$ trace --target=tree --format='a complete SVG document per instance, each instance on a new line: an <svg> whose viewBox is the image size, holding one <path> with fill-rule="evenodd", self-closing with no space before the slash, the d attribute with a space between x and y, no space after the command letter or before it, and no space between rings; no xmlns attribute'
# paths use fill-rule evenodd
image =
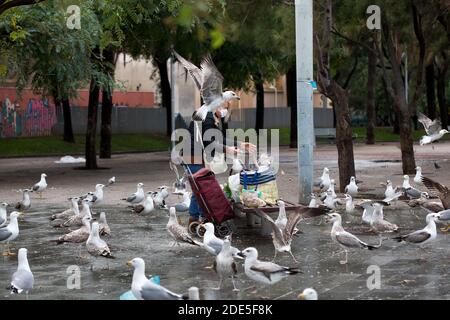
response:
<svg viewBox="0 0 450 320"><path fill-rule="evenodd" d="M355 171L353 147L350 110L348 103L348 95L346 88L356 68L357 60L356 60L343 85L340 85L336 80L336 76L332 76L331 61L331 41L333 22L333 17L332 12L333 8L331 0L326 0L324 4L324 16L323 21L322 34L320 38L316 35L317 51L318 84L321 92L326 96L332 100L336 116L336 144L338 152L339 179L340 187L340 191L344 192L345 187L349 182L351 176L355 176Z"/></svg>
<svg viewBox="0 0 450 320"><path fill-rule="evenodd" d="M376 70L376 66L377 58L375 52L376 47L372 40L371 46L372 50L367 51L368 56L367 85L367 92L366 113L367 117L366 134L366 144L375 144L375 139L374 130L376 118L375 114L375 88Z"/></svg>

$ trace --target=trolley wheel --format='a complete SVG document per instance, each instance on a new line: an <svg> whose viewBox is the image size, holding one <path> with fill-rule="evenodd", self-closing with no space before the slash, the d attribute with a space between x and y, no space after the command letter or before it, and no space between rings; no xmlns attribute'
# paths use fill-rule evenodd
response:
<svg viewBox="0 0 450 320"><path fill-rule="evenodd" d="M233 230L227 225L223 224L221 225L216 227L217 233L219 237L224 237L229 235L233 233Z"/></svg>
<svg viewBox="0 0 450 320"><path fill-rule="evenodd" d="M196 228L196 233L198 237L203 238L206 231L206 229L202 226L199 224Z"/></svg>
<svg viewBox="0 0 450 320"><path fill-rule="evenodd" d="M197 228L199 227L200 223L196 221L192 222L191 222L188 227L188 232L192 235L196 235L197 233Z"/></svg>

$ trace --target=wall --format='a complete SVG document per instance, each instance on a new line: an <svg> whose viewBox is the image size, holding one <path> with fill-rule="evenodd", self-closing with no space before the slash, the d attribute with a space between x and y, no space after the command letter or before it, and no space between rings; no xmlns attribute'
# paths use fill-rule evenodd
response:
<svg viewBox="0 0 450 320"><path fill-rule="evenodd" d="M30 98L26 100L22 99L20 103L11 100L7 97L0 97L0 137L19 137L42 136L47 136L52 134L52 130L57 122L57 119L55 107L46 100Z"/></svg>

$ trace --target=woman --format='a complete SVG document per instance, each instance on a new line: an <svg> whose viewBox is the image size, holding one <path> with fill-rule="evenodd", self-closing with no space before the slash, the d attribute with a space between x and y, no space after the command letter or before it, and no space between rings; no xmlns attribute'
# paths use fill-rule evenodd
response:
<svg viewBox="0 0 450 320"><path fill-rule="evenodd" d="M196 138L197 132L195 121L190 121L189 130L191 137L191 161L188 166L193 175L195 173L204 167L203 150L213 143L216 144L213 149L218 150L233 156L240 151L245 151L252 153L256 151L256 146L250 143L237 142L237 147L234 141L227 140L224 134L223 141L217 141L213 138L210 140L204 140L204 135L207 130L214 129L222 131L221 125L222 123L221 118L227 115L219 109L215 113L215 117L212 111L208 113L205 120L201 123L202 132L201 137L202 141L200 141ZM200 222L203 216L202 210L201 209L194 194L192 194L189 210L190 217L189 219L188 226L193 222ZM202 150L200 154L195 154L195 150ZM221 120L216 121L216 117ZM213 157L214 153L210 155Z"/></svg>

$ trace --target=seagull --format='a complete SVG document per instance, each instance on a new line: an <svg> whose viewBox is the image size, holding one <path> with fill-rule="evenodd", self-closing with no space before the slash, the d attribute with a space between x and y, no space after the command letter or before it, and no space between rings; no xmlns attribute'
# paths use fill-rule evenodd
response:
<svg viewBox="0 0 450 320"><path fill-rule="evenodd" d="M101 256L107 258L114 258L114 256L112 256L111 252L106 242L100 238L99 233L99 226L98 222L93 222L91 227L91 231L89 236L86 242L86 247L88 252L93 256L98 257L96 256Z"/></svg>
<svg viewBox="0 0 450 320"><path fill-rule="evenodd" d="M186 191L183 191L182 193L183 197L183 201L180 203L174 205L176 212L187 212L190 206L191 198L190 193Z"/></svg>
<svg viewBox="0 0 450 320"><path fill-rule="evenodd" d="M364 202L359 205L361 207L364 209L362 215L362 221L365 223L369 224L372 222L374 209L372 201L366 201L368 202Z"/></svg>
<svg viewBox="0 0 450 320"><path fill-rule="evenodd" d="M166 206L165 200L169 195L169 188L166 186L162 186L157 188L158 191L154 193L153 194L153 200L155 205L160 207L161 208L165 208Z"/></svg>
<svg viewBox="0 0 450 320"><path fill-rule="evenodd" d="M441 221L447 222L450 221L450 209L448 209L437 213L436 215L438 220ZM448 232L450 229L450 224L448 224L446 228L442 228L441 231L446 232Z"/></svg>
<svg viewBox="0 0 450 320"><path fill-rule="evenodd" d="M97 205L101 203L102 202L104 198L104 195L103 188L106 186L102 184L98 184L95 186L95 190L93 193L94 197L92 203L93 205Z"/></svg>
<svg viewBox="0 0 450 320"><path fill-rule="evenodd" d="M56 240L51 240L59 244L61 244L66 242L77 243L81 243L86 242L90 234L91 228L90 222L92 219L91 217L86 215L82 219L83 226L82 226L78 229L73 231L60 237Z"/></svg>
<svg viewBox="0 0 450 320"><path fill-rule="evenodd" d="M179 243L180 242L185 242L194 245L201 246L194 240L193 240L189 233L187 229L179 224L178 221L176 214L176 211L174 207L170 207L169 212L169 219L166 228L168 232L173 238L175 240L174 245Z"/></svg>
<svg viewBox="0 0 450 320"><path fill-rule="evenodd" d="M450 209L450 190L444 185L431 179L426 177L422 177L422 180L425 186L429 189L432 194L438 197L441 201L444 209Z"/></svg>
<svg viewBox="0 0 450 320"><path fill-rule="evenodd" d="M125 264L134 267L133 277L132 279L131 290L136 299L141 300L180 300L185 299L185 297L170 291L167 289L149 280L145 275L145 263L143 259L139 258L135 258Z"/></svg>
<svg viewBox="0 0 450 320"><path fill-rule="evenodd" d="M99 221L99 234L103 236L110 236L111 234L111 230L107 222L106 218L106 214L105 212L101 212L100 214Z"/></svg>
<svg viewBox="0 0 450 320"><path fill-rule="evenodd" d="M258 260L258 252L256 248L250 247L242 251L239 255L245 258L244 268L246 276L255 281L263 284L272 285L289 276L301 272L296 268L281 266L272 262L266 262Z"/></svg>
<svg viewBox="0 0 450 320"><path fill-rule="evenodd" d="M9 206L8 203L4 202L2 203L0 203L0 228L6 225L7 221L7 207Z"/></svg>
<svg viewBox="0 0 450 320"><path fill-rule="evenodd" d="M404 179L402 187L403 187L404 191L404 192L409 199L417 199L423 197L428 198L429 196L427 192L422 192L419 190L411 186L409 180L410 179L408 175L404 175Z"/></svg>
<svg viewBox="0 0 450 320"><path fill-rule="evenodd" d="M307 288L303 290L303 292L298 295L298 299L305 300L318 300L318 293L312 288Z"/></svg>
<svg viewBox="0 0 450 320"><path fill-rule="evenodd" d="M153 192L148 192L144 202L142 204L138 204L131 206L133 214L134 213L143 214L147 214L153 211L154 209L154 203L153 196Z"/></svg>
<svg viewBox="0 0 450 320"><path fill-rule="evenodd" d="M438 218L436 213L431 213L426 216L426 223L427 223L426 227L420 230L404 235L393 238L393 240L400 242L406 242L420 245L424 245L436 239L437 234L436 227L436 223L435 223Z"/></svg>
<svg viewBox="0 0 450 320"><path fill-rule="evenodd" d="M108 184L107 185L109 186L115 183L116 181L116 179L114 175L113 177L112 177L108 180Z"/></svg>
<svg viewBox="0 0 450 320"><path fill-rule="evenodd" d="M70 209L68 209L64 211L61 213L52 215L50 219L53 221L54 220L68 219L69 218L74 215L79 214L79 210L78 203L80 199L79 197L72 197L67 199L69 200L71 205Z"/></svg>
<svg viewBox="0 0 450 320"><path fill-rule="evenodd" d="M383 209L383 205L379 203L375 202L373 205L374 209L372 216L372 220L371 220L370 224L373 230L379 233L390 232L394 232L398 230L398 226L385 220L384 221Z"/></svg>
<svg viewBox="0 0 450 320"><path fill-rule="evenodd" d="M331 193L332 199L336 199L337 197L335 190L335 180L331 178L329 187L326 192L322 193L322 199L320 200L324 201L327 196L327 192L330 191Z"/></svg>
<svg viewBox="0 0 450 320"><path fill-rule="evenodd" d="M441 121L437 119L433 121L422 113L419 113L418 120L423 125L427 135L423 136L420 140L420 145L423 146L423 145L431 143L438 140L443 137L446 133L449 133L449 131L445 129L442 129Z"/></svg>
<svg viewBox="0 0 450 320"><path fill-rule="evenodd" d="M419 166L417 166L416 169L416 174L413 180L416 185L423 185L422 178L422 168Z"/></svg>
<svg viewBox="0 0 450 320"><path fill-rule="evenodd" d="M331 182L329 174L329 170L326 166L323 170L322 176L320 177L320 181L315 185L317 185L322 189L328 190L328 189L330 186Z"/></svg>
<svg viewBox="0 0 450 320"><path fill-rule="evenodd" d="M319 204L317 202L317 198L315 194L313 193L311 193L310 197L311 199L308 205L309 208L315 208L319 207Z"/></svg>
<svg viewBox="0 0 450 320"><path fill-rule="evenodd" d="M403 192L402 191L398 191L398 187L394 189L391 181L389 180L387 180L386 185L386 189L384 195L385 195L385 199L382 201L385 202L388 204L393 201L396 200L403 195Z"/></svg>
<svg viewBox="0 0 450 320"><path fill-rule="evenodd" d="M185 182L186 177L184 176L180 176L179 172L176 165L171 161L169 161L169 165L171 170L175 173L176 177L176 180L173 185L174 191L173 193L176 194L180 194L186 191L186 180Z"/></svg>
<svg viewBox="0 0 450 320"><path fill-rule="evenodd" d="M39 193L40 198L42 198L42 192L47 188L47 184L46 179L47 175L44 173L42 173L41 176L40 181L37 183L31 188L33 192L35 192Z"/></svg>
<svg viewBox="0 0 450 320"><path fill-rule="evenodd" d="M20 201L16 204L15 209L21 211L19 212L23 212L31 207L31 202L29 192L33 192L29 189L23 189L22 192L23 197L21 201Z"/></svg>
<svg viewBox="0 0 450 320"><path fill-rule="evenodd" d="M214 255L215 255L219 254L222 249L223 244L223 240L219 238L216 237L214 233L214 225L209 222L201 225L205 230L205 231L203 239L203 248L210 253ZM241 251L235 247L231 247L231 251L233 256L236 257L236 255Z"/></svg>
<svg viewBox="0 0 450 320"><path fill-rule="evenodd" d="M29 291L33 288L34 284L34 277L29 265L27 257L27 248L20 248L18 252L18 264L17 271L13 273L10 285L7 289L11 291L11 294L19 294L25 291L28 300L28 295Z"/></svg>
<svg viewBox="0 0 450 320"><path fill-rule="evenodd" d="M355 196L358 192L358 187L356 183L356 180L354 176L353 175L350 179L350 183L345 187L345 192L350 195L353 196Z"/></svg>
<svg viewBox="0 0 450 320"><path fill-rule="evenodd" d="M237 268L231 250L231 245L230 238L228 235L223 242L223 245L221 250L217 256L213 266L214 271L219 275L220 280L219 285L215 290L220 290L223 282L224 278L231 276L231 280L233 285L233 291L240 291L236 287L234 279L237 273Z"/></svg>
<svg viewBox="0 0 450 320"><path fill-rule="evenodd" d="M352 196L349 194L345 194L345 204L346 202L345 212L350 214L354 212L355 208L355 206L353 202Z"/></svg>
<svg viewBox="0 0 450 320"><path fill-rule="evenodd" d="M345 260L341 260L339 264L347 264L348 260L348 248L361 248L371 250L379 248L381 245L381 243L376 246L367 244L352 234L344 230L342 226L342 220L341 216L337 213L328 214L328 221L333 223L331 231L331 237L334 242L338 244L344 249L345 253Z"/></svg>
<svg viewBox="0 0 450 320"><path fill-rule="evenodd" d="M288 220L286 215L285 202L279 199L277 203L279 207L279 214L276 220L275 219L275 224L280 230L284 230L286 227Z"/></svg>
<svg viewBox="0 0 450 320"><path fill-rule="evenodd" d="M427 199L419 198L421 199L416 199L408 201L408 205L411 207L421 206L422 207L432 212L437 213L441 211L445 210L441 202L427 201L425 200Z"/></svg>
<svg viewBox="0 0 450 320"><path fill-rule="evenodd" d="M137 191L133 194L126 198L122 199L121 199L133 204L137 204L143 201L145 196L144 193L143 186L145 185L142 183L138 183L137 186Z"/></svg>
<svg viewBox="0 0 450 320"><path fill-rule="evenodd" d="M201 97L204 103L193 115L193 120L200 121L205 121L208 112L213 112L225 102L232 100L240 100L239 96L232 91L228 91L222 92L223 77L214 64L210 55L208 54L203 60L199 68L179 55L177 52L173 51L177 59L188 72L194 81L197 87L200 91Z"/></svg>
<svg viewBox="0 0 450 320"><path fill-rule="evenodd" d="M10 241L14 240L18 237L19 233L18 218L21 214L17 211L13 211L10 215L10 220L9 224L5 226L0 228L0 242L4 243L6 242L7 249L8 250L3 252L3 256L11 256L16 254L12 253L11 252L9 246Z"/></svg>
<svg viewBox="0 0 450 320"><path fill-rule="evenodd" d="M332 210L336 210L337 208L337 203L338 205L342 204L340 200L333 197L333 193L332 190L328 190L326 193L326 197L323 202L326 207Z"/></svg>
<svg viewBox="0 0 450 320"><path fill-rule="evenodd" d="M82 201L82 210L78 212L80 213L74 215L65 221L62 225L63 227L78 226L83 226L82 219L85 215L86 216L92 217L92 213L90 208L89 205L90 201L89 199L85 199L83 200ZM57 227L59 226L54 226Z"/></svg>

